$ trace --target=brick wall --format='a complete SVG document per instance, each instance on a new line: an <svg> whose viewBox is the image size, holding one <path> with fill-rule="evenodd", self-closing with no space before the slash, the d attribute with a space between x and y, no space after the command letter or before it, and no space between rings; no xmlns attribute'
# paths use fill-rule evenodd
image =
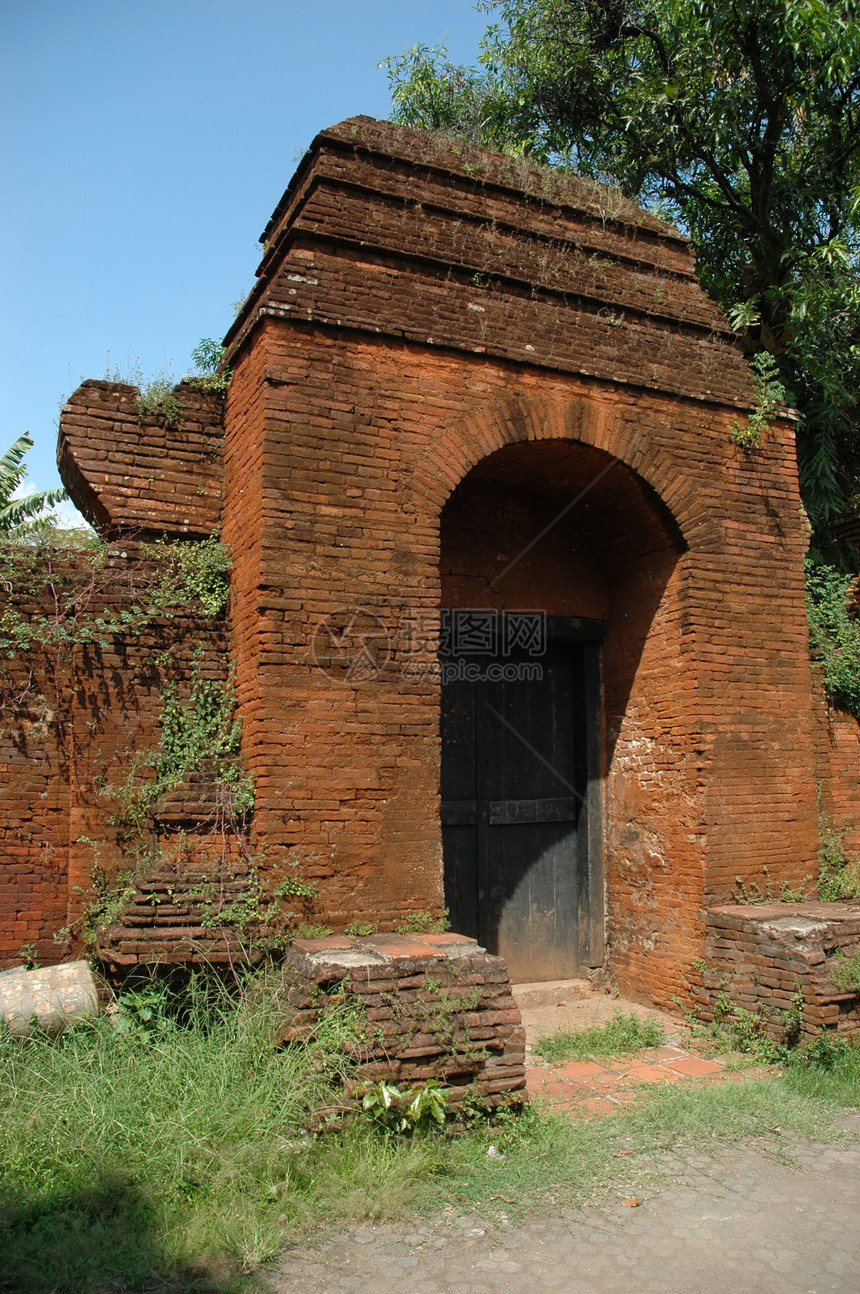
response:
<svg viewBox="0 0 860 1294"><path fill-rule="evenodd" d="M820 807L825 825L841 835L846 854L853 859L860 858L860 721L848 711L826 705L821 666L816 665L813 670L819 704L816 709L817 776Z"/></svg>
<svg viewBox="0 0 860 1294"><path fill-rule="evenodd" d="M844 841L846 852L853 858L860 857L860 748L860 725L856 717L847 712L830 708L827 712L830 749L830 774L828 796L833 821L837 828L845 830Z"/></svg>
<svg viewBox="0 0 860 1294"><path fill-rule="evenodd" d="M50 964L81 945L78 940L55 942L54 935L77 921L92 886L94 868L108 878L139 864L141 845L156 855L163 841L155 823L147 823L142 839L127 839L114 819L120 806L112 791L133 775L135 763L158 743L165 685L172 681L185 698L195 669L204 677L226 679L228 663L223 624L185 611L169 616L155 616L118 632L96 630L94 641L84 642L65 616L55 619L55 606L65 607L71 596L87 626L140 607L139 590L155 577L154 563L137 542L127 541L109 548L95 576L88 555L49 555L50 581L28 596L26 571L18 581L11 567L6 604L32 622L45 618L49 645L2 653L0 666L0 967L20 962L21 946L33 943L39 962Z"/></svg>
<svg viewBox="0 0 860 1294"><path fill-rule="evenodd" d="M56 676L49 653L32 653L4 662L0 677L3 704L0 713L0 936L0 969L17 959L22 945L36 944L41 960L57 961L61 952L51 940L51 933L66 924L68 899L68 835L69 801L68 761L57 725L57 686L64 690L65 678Z"/></svg>
<svg viewBox="0 0 860 1294"><path fill-rule="evenodd" d="M221 438L220 409L189 404L188 438L134 417L128 389L86 383L67 406L61 461L70 482L101 524L206 534L220 519L234 558L229 639L243 726L243 752L258 784L253 836L275 860L292 859L320 886L319 916L339 930L357 915L387 929L413 911L441 912L443 900L439 808L439 686L433 668L439 608L444 605L527 606L606 621L601 728L608 966L624 989L665 1003L688 990L684 969L703 950L705 906L727 901L736 876L796 884L816 866L814 707L809 674L801 563L805 542L790 418L776 420L759 452L745 456L730 435L755 401L748 369L726 322L697 286L687 239L601 187L360 117L319 135L269 224L258 281L227 338L232 369ZM417 645L407 629L417 619L429 630ZM126 462L116 458L117 437L132 446ZM520 552L562 512L539 544Z"/></svg>
<svg viewBox="0 0 860 1294"><path fill-rule="evenodd" d="M433 613L441 602L439 515L465 474L494 451L548 439L553 451L529 463L537 478L559 472L559 441L592 445L601 464L613 449L624 464L590 490L591 536L610 572L603 585L611 631L605 654L609 911L614 914L614 957L618 975L668 998L679 986L673 969L699 940L697 914L706 894L726 898L739 870L755 876L763 865L795 882L811 869L815 852L814 783L810 760L812 715L800 568L802 538L788 427L751 468L730 440L732 414L539 373L516 372L493 363L356 337L346 351L337 336L267 322L256 335L253 357L265 354L268 374L262 486L264 544L253 630L257 651L247 757L258 772L257 830L262 837L296 852L324 887L332 920L345 922L358 909L390 921L409 908L439 908L438 695L434 679L404 683L400 676L403 612ZM385 628L385 660L378 672L357 685L329 675L314 663L314 633L327 615L360 607ZM674 504L672 534L625 561L623 529L629 519L657 534L667 527L654 495ZM565 607L576 614L593 614L598 590L570 587ZM570 489L593 465L586 452L570 468Z"/></svg>
<svg viewBox="0 0 860 1294"><path fill-rule="evenodd" d="M133 385L89 379L80 385L62 409L58 445L58 463L65 486L79 510L94 527L107 534L132 532L172 536L201 537L211 534L220 522L223 461L223 395L201 389L187 378L173 389L174 416L168 420L157 407L141 412L141 392Z"/></svg>

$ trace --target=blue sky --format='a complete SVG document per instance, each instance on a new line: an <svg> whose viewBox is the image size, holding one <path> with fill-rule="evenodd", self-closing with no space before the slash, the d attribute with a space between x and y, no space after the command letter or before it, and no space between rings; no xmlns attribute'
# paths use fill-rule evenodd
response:
<svg viewBox="0 0 860 1294"><path fill-rule="evenodd" d="M387 116L389 97L381 59L419 41L435 45L444 35L456 61L473 61L488 19L465 0L422 0L414 4L385 0L301 0L0 0L0 117L2 121L3 184L0 199L0 454L26 429L36 442L28 458L30 488L50 488L59 483L54 460L58 407L83 377L104 377L107 367L158 372L170 363L177 378L190 368L190 351L203 336L221 337L233 319L232 303L248 292L259 257L257 240L304 150L319 129L351 115Z"/></svg>

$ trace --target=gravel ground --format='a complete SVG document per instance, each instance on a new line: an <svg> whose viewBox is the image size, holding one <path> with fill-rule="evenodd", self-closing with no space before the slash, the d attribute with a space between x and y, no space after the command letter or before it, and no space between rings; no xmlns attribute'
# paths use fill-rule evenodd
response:
<svg viewBox="0 0 860 1294"><path fill-rule="evenodd" d="M640 1191L638 1206L625 1205L624 1179L610 1198L581 1210L564 1208L512 1220L449 1208L419 1225L367 1225L351 1228L319 1244L288 1250L268 1272L271 1294L403 1294L404 1288L417 1294L630 1294L746 1294L755 1290L775 1294L857 1294L860 1289L860 1145L826 1145L786 1135L776 1156L751 1145L720 1146L713 1154L680 1151L630 1160L630 1181L657 1183ZM860 1116L846 1116L840 1123L848 1133L860 1135Z"/></svg>

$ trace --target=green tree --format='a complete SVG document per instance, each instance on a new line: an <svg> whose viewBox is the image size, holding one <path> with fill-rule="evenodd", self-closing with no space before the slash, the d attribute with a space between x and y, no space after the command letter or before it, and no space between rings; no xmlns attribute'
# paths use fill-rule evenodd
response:
<svg viewBox="0 0 860 1294"><path fill-rule="evenodd" d="M18 498L12 497L26 477L25 456L34 443L28 433L23 433L0 459L0 540L16 539L44 527L51 520L45 515L46 510L67 497L65 490L61 489L38 492Z"/></svg>
<svg viewBox="0 0 860 1294"><path fill-rule="evenodd" d="M532 156L620 186L626 194L685 228L693 238L701 283L725 309L751 354L763 350L776 357L782 382L799 413L798 454L804 501L823 540L828 521L860 498L860 5L857 0L572 0L491 0L481 6L500 18L485 34L477 68L455 67L443 49L417 46L388 63L395 119Z"/></svg>

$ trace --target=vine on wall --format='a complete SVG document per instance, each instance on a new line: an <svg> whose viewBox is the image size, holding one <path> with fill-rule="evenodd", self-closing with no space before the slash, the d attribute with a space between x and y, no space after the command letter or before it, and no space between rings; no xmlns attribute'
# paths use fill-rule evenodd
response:
<svg viewBox="0 0 860 1294"><path fill-rule="evenodd" d="M77 937L95 953L103 936L131 901L140 902L139 884L168 868L178 888L152 900L182 904L191 925L211 943L221 941L230 950L253 943L258 951L280 947L296 934L330 934L328 928L308 924L317 887L302 876L297 859L269 859L265 849L252 850L249 831L255 786L241 759L241 731L232 676L224 678L220 660L199 646L182 678L162 682L160 714L151 716L159 738L149 750L121 749L100 779L98 795L122 857L106 864L101 840L88 840L94 853L90 887L79 895L82 911L72 926L56 934L61 944ZM0 580L6 596L0 608L0 705L14 724L31 696L39 701L52 672L56 695L55 720L62 749L70 752L63 716L67 708L70 672L76 648L121 648L150 628L163 633L177 617L222 618L228 602L230 557L217 535L205 540L145 543L129 537L109 544L92 535L72 538L53 535L0 547ZM146 663L160 671L181 661L172 651L147 655ZM119 779L115 770L124 764L127 772Z"/></svg>
<svg viewBox="0 0 860 1294"><path fill-rule="evenodd" d="M0 611L0 658L12 659L35 648L55 648L63 653L76 645L96 644L108 648L114 635L138 635L154 621L181 612L213 617L221 616L229 598L230 552L215 534L201 541L139 543L133 539L108 543L86 531L79 536L46 536L33 543L13 542L0 545L0 584L7 595Z"/></svg>
<svg viewBox="0 0 860 1294"><path fill-rule="evenodd" d="M138 833L149 820L161 800L195 774L205 773L216 788L217 797L237 830L245 816L252 809L254 796L253 778L243 770L240 752L241 725L237 715L232 676L226 681L204 677L202 669L203 648L198 648L195 654L188 700L182 701L175 683L169 682L164 686L159 743L153 750L143 752L133 758L128 776L122 784L110 788L119 806L112 819L129 834Z"/></svg>
<svg viewBox="0 0 860 1294"><path fill-rule="evenodd" d="M100 877L84 915L85 931L96 948L103 933L135 893L136 882L157 870L164 847L179 861L175 891L168 895L173 906L183 908L189 926L199 929L201 946L214 942L226 949L229 961L236 950L247 960L280 950L297 934L312 936L331 933L330 929L307 921L318 887L302 876L297 859L271 859L265 846L253 849L250 838L250 817L254 801L254 783L241 758L241 731L232 676L225 680L206 676L203 650L195 655L187 699L183 700L175 683L165 687L158 745L136 758L123 783L104 787L117 806L111 818L122 834L126 849L138 856L134 870L106 886ZM199 797L205 798L206 811L189 830L164 830L164 806L188 796L199 814Z"/></svg>

